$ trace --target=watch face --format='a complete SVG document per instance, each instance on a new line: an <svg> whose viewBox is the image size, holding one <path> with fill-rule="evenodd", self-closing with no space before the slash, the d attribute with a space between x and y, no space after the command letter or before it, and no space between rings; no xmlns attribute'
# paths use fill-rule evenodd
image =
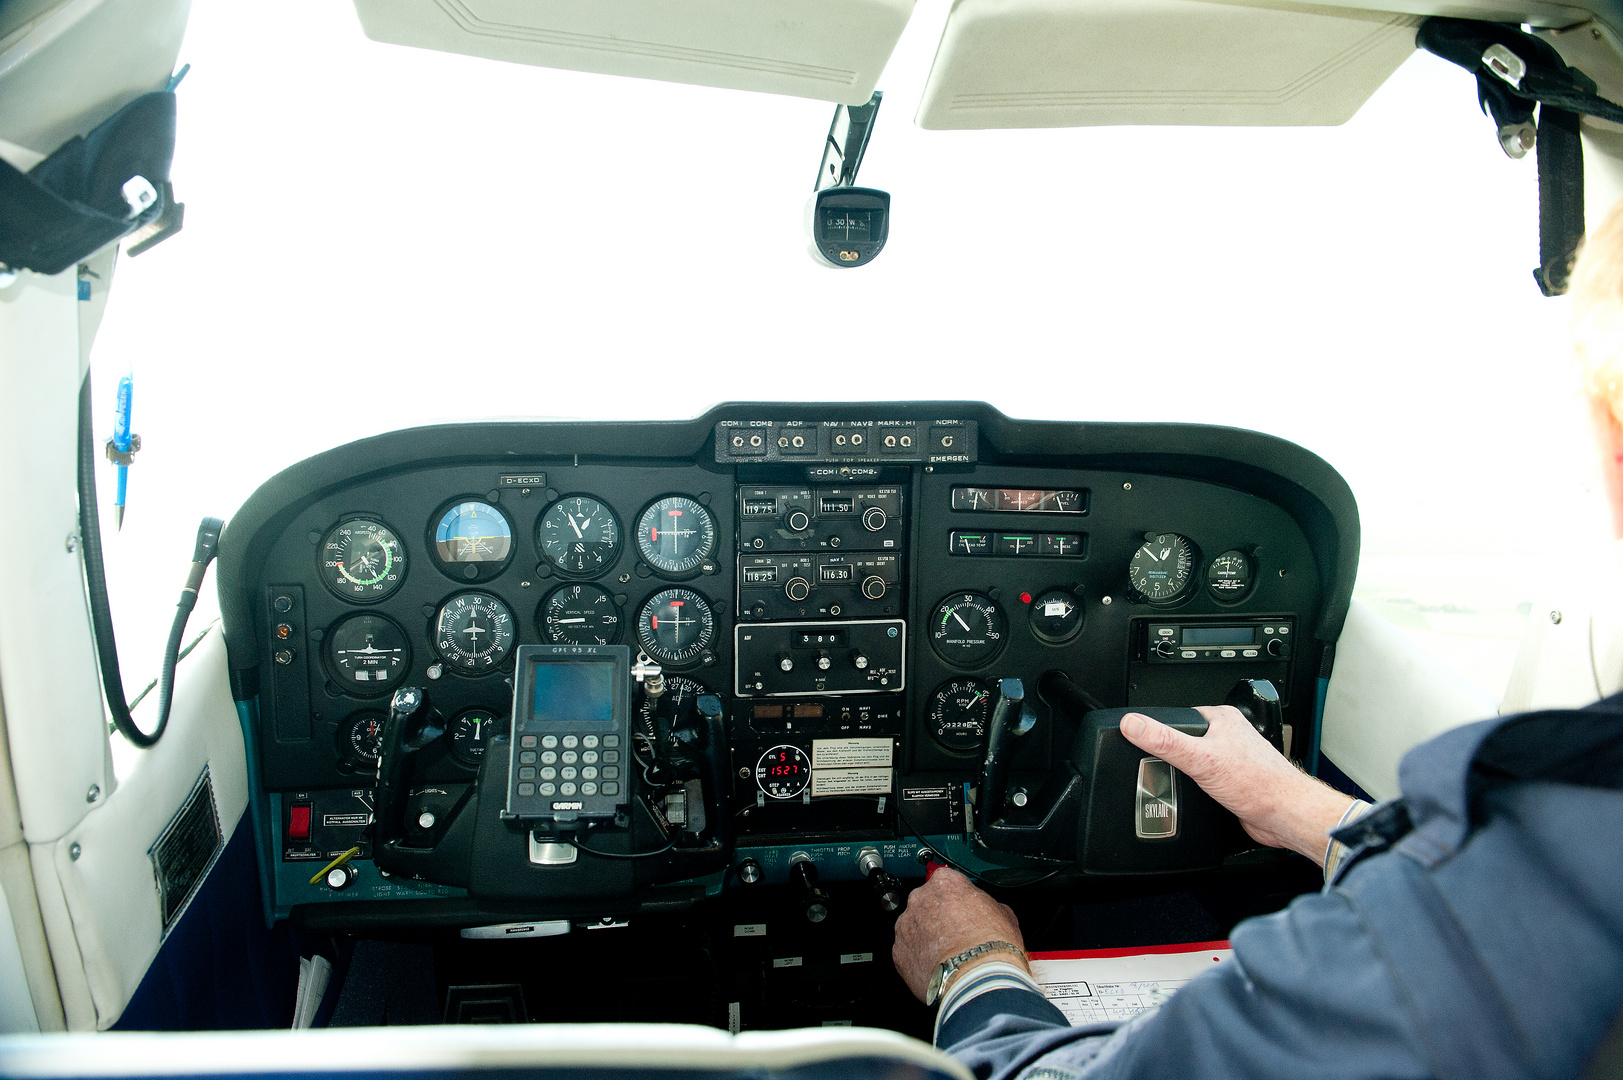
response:
<svg viewBox="0 0 1623 1080"><path fill-rule="evenodd" d="M941 988L948 969L948 962L943 962L935 968L928 986L925 1001L926 1006L934 1005L940 994Z"/></svg>

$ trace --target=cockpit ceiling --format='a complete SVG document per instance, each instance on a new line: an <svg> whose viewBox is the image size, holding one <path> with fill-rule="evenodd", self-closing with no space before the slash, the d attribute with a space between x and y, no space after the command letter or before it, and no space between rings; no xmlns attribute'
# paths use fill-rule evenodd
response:
<svg viewBox="0 0 1623 1080"><path fill-rule="evenodd" d="M1418 16L1327 7L1263 7L1189 0L958 0L952 10L917 115L924 128L995 128L1125 125L1332 125L1346 122L1414 50Z"/></svg>
<svg viewBox="0 0 1623 1080"><path fill-rule="evenodd" d="M910 0L591 0L354 0L364 31L374 40L540 66L791 95L856 105L868 101L914 7Z"/></svg>

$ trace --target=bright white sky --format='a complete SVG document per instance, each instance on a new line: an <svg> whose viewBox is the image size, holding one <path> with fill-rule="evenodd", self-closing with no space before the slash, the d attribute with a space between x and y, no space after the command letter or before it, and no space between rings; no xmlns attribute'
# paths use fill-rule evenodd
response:
<svg viewBox="0 0 1623 1080"><path fill-rule="evenodd" d="M1586 491L1592 458L1566 355L1564 303L1538 296L1536 168L1503 157L1467 73L1419 53L1345 127L1324 129L1095 129L926 133L912 122L948 4L922 0L881 82L886 97L860 181L893 193L893 225L885 254L858 271L823 269L809 258L801 217L833 106L823 102L532 68L371 43L347 4L326 0L260 4L197 0L185 47L175 185L187 208L184 232L138 259L122 259L94 357L103 410L126 367L136 375L135 427L146 443L132 474L129 519L108 553L132 693L155 666L200 516L225 516L280 467L366 434L438 420L510 416L686 418L721 400L979 398L1021 418L1206 421L1270 431L1319 452L1350 480L1365 518L1366 572L1476 590L1474 604L1527 600L1536 554L1599 531Z"/></svg>

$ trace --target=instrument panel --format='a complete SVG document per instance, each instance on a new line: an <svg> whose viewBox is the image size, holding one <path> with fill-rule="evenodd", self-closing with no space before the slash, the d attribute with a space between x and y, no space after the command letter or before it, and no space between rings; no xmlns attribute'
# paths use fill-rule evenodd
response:
<svg viewBox="0 0 1623 1080"><path fill-rule="evenodd" d="M964 787L975 777L1000 681L1062 672L1103 707L1219 703L1238 678L1266 678L1278 686L1296 758L1315 762L1315 684L1346 609L1357 552L1357 511L1339 475L1307 451L1267 436L1199 426L1054 424L1013 421L982 404L732 405L674 424L479 424L393 433L313 458L268 482L232 521L222 545L220 589L238 699L255 707L250 739L260 839L274 873L272 907L448 897L462 892L351 873L340 892L302 879L350 845L368 855L370 791L391 694L402 686L424 687L446 730L423 758L411 812L428 822L480 785L486 747L506 740L518 646L623 646L663 669L679 711L708 694L722 703L728 860L778 866L789 847L927 840L963 831ZM1035 791L1061 764L1075 725L1037 699L1034 727L1011 759L1014 780Z"/></svg>

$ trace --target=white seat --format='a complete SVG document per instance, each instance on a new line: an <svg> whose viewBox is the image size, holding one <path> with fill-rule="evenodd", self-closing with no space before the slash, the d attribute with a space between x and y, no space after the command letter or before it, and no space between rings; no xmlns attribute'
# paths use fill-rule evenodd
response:
<svg viewBox="0 0 1623 1080"><path fill-rule="evenodd" d="M293 1032L123 1033L31 1035L0 1037L0 1075L13 1078L125 1077L129 1078L285 1076L340 1077L357 1074L522 1070L529 1076L583 1077L599 1071L617 1076L678 1073L707 1080L773 1074L807 1080L972 1080L968 1069L944 1053L917 1040L888 1031L851 1027L803 1029L733 1035L703 1026L636 1024L449 1026L332 1029Z"/></svg>

